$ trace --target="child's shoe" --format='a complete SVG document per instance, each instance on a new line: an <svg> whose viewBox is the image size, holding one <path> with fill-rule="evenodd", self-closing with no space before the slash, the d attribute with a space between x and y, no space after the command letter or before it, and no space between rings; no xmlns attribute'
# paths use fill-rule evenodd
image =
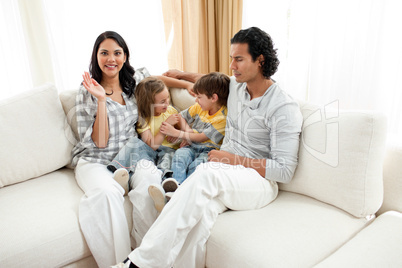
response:
<svg viewBox="0 0 402 268"><path fill-rule="evenodd" d="M125 192L124 195L126 195L128 194L129 186L129 175L128 171L124 168L119 168L114 172L113 177L123 188Z"/></svg>
<svg viewBox="0 0 402 268"><path fill-rule="evenodd" d="M167 179L166 179L162 182L162 186L165 192L174 192L178 187L178 182L173 178L169 178Z"/></svg>
<svg viewBox="0 0 402 268"><path fill-rule="evenodd" d="M114 268L137 268L139 267L134 264L133 264L129 258L128 258L123 262L113 266L110 267Z"/></svg>
<svg viewBox="0 0 402 268"><path fill-rule="evenodd" d="M174 193L175 192L166 192L165 196L166 200L166 203L169 202L172 197Z"/></svg>
<svg viewBox="0 0 402 268"><path fill-rule="evenodd" d="M166 201L165 200L165 192L163 188L162 188L160 184L151 184L148 188L148 192L151 198L153 199L154 203L155 209L160 213L165 205Z"/></svg>

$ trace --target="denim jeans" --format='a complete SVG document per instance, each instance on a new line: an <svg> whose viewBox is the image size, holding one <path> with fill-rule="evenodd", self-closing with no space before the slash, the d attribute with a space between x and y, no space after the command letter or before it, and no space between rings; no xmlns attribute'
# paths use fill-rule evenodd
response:
<svg viewBox="0 0 402 268"><path fill-rule="evenodd" d="M208 152L216 148L208 147L202 144L195 144L195 143L176 150L171 165L171 169L173 172L173 176L180 185L186 178L192 174L197 166L202 163L207 162Z"/></svg>
<svg viewBox="0 0 402 268"><path fill-rule="evenodd" d="M171 177L172 175L171 165L175 149L161 145L157 150L154 150L140 139L137 137L132 137L126 144L119 152L113 160L108 166L109 170L121 168L126 168L131 176L135 171L136 166L139 160L143 159L148 160L152 162L163 172L162 177L163 178Z"/></svg>

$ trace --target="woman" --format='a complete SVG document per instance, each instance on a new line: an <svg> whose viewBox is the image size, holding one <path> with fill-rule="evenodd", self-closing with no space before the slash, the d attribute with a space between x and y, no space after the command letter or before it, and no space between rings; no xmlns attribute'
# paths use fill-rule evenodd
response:
<svg viewBox="0 0 402 268"><path fill-rule="evenodd" d="M129 63L129 50L123 38L115 32L107 31L97 37L93 49L89 72L84 74L84 79L76 98L76 106L79 141L73 150L73 163L78 184L85 193L80 202L79 209L79 221L87 243L99 267L109 267L127 256L131 249L129 229L124 211L124 189L112 177L113 173L107 170L106 166L116 155L130 137L137 135L134 128L138 118L137 106L134 97L134 91L137 83L150 74L144 69L135 70ZM155 181L161 181L156 173L148 172L151 182L155 173Z"/></svg>

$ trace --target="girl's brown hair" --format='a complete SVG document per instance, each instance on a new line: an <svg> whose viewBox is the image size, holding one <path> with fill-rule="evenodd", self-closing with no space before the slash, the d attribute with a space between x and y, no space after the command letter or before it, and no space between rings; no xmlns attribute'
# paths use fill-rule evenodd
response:
<svg viewBox="0 0 402 268"><path fill-rule="evenodd" d="M139 117L138 122L141 127L145 127L149 123L150 119L154 112L155 95L163 91L166 87L163 81L155 77L151 76L142 80L137 86L135 90L135 97L137 102L138 112Z"/></svg>

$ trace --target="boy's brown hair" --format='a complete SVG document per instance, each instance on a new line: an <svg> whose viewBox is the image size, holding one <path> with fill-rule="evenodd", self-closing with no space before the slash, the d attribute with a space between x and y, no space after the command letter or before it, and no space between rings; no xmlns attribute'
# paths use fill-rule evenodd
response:
<svg viewBox="0 0 402 268"><path fill-rule="evenodd" d="M219 72L212 72L205 75L198 79L194 85L193 88L194 93L199 94L205 94L210 99L213 95L213 94L217 94L218 98L218 104L227 106L227 100L229 93L229 86L230 80L229 76Z"/></svg>
<svg viewBox="0 0 402 268"><path fill-rule="evenodd" d="M137 104L139 117L138 121L139 125L143 127L147 125L151 117L154 113L154 109L155 95L163 91L166 87L163 81L156 77L150 76L139 82L135 90L135 96Z"/></svg>

